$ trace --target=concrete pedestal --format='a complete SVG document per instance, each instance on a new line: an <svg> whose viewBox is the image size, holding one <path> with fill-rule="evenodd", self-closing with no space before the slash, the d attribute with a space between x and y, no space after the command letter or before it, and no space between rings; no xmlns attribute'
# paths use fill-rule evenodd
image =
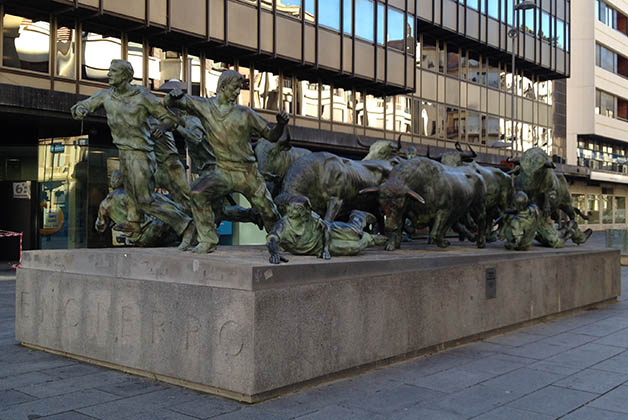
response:
<svg viewBox="0 0 628 420"><path fill-rule="evenodd" d="M611 301L620 294L619 251L576 247L554 250L538 247L526 252L508 252L498 247L479 250L465 243L442 250L427 245L407 244L398 252L370 251L360 256L323 261L312 257L289 257L290 263L277 266L269 264L264 247L221 247L215 254L200 256L171 249L92 249L25 252L17 277L16 336L22 343L120 369L251 402L257 401L316 381L468 340L531 320L601 302Z"/></svg>

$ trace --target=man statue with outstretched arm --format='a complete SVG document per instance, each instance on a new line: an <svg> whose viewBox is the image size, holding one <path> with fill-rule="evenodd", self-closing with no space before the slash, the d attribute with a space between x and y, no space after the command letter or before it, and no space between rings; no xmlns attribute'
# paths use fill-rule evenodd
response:
<svg viewBox="0 0 628 420"><path fill-rule="evenodd" d="M112 60L108 74L110 88L99 91L91 97L77 103L70 109L74 119L82 119L89 113L104 107L114 143L119 150L120 168L124 182L124 189L129 198L127 222L113 227L117 230L133 233L140 233L144 212L169 225L178 235L182 235L181 247L188 247L194 237L195 231L191 218L184 213L170 200L165 197L154 194L155 179L154 181L155 165L154 142L151 137L148 118L152 116L162 122L164 129L169 130L177 125L176 117L163 106L157 97L152 94L144 87L131 84L133 73L133 67L127 60Z"/></svg>
<svg viewBox="0 0 628 420"><path fill-rule="evenodd" d="M207 134L207 139L213 150L216 160L216 169L193 187L191 192L192 210L199 235L199 243L193 252L206 253L214 251L219 240L215 224L215 215L212 209L212 203L217 200L222 200L230 192L238 192L244 195L261 215L266 230L270 231L275 223L280 219L280 215L265 184L264 178L259 172L253 150L250 144L251 137L264 137L272 142L276 142L282 134L285 126L290 118L284 110L277 114L277 123L272 129L267 120L248 107L237 105L235 101L243 85L244 77L236 71L229 70L222 72L217 84L217 95L212 98L203 98L189 96L179 89L172 90L164 99L166 105L180 108L199 118Z"/></svg>

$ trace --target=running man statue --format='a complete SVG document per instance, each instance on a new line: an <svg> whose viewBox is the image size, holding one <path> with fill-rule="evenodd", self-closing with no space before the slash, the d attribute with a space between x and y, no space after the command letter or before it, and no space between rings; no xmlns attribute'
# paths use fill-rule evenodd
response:
<svg viewBox="0 0 628 420"><path fill-rule="evenodd" d="M181 248L189 247L195 235L195 228L191 218L184 213L170 200L154 193L155 181L154 175L156 167L154 149L154 142L151 136L148 118L152 116L162 122L164 129L170 130L177 126L177 119L161 103L157 97L152 94L144 87L131 84L133 76L133 66L126 60L112 60L108 74L110 88L99 91L91 97L77 103L70 109L74 119L82 119L89 113L104 107L114 143L119 150L120 168L124 184L124 190L129 198L127 223L114 226L115 230L131 233L141 233L141 223L146 213L169 225L182 239Z"/></svg>
<svg viewBox="0 0 628 420"><path fill-rule="evenodd" d="M207 139L213 150L216 160L216 169L194 185L191 192L192 212L198 231L199 243L193 251L199 253L214 252L219 240L215 224L215 215L211 204L218 200L221 202L226 195L232 192L238 192L244 195L260 214L267 232L271 230L275 223L280 219L280 215L266 187L264 179L258 169L254 153L250 143L251 137L263 137L274 143L280 138L290 117L284 110L277 114L277 123L272 129L267 120L248 107L235 104L245 79L239 72L228 70L222 73L218 80L216 97L210 98L191 97L179 89L172 90L164 99L165 105L179 108L200 119L207 135Z"/></svg>

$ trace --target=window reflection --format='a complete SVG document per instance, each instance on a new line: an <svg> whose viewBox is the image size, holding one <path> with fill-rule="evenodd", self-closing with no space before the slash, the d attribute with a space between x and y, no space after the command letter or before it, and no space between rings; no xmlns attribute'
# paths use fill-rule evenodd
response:
<svg viewBox="0 0 628 420"><path fill-rule="evenodd" d="M294 114L294 98L293 85L293 81L292 77L287 77L283 76L282 79L282 109L290 114Z"/></svg>
<svg viewBox="0 0 628 420"><path fill-rule="evenodd" d="M503 140L500 135L500 119L489 115L486 119L486 139L485 144L489 145L489 146L493 144L501 139Z"/></svg>
<svg viewBox="0 0 628 420"><path fill-rule="evenodd" d="M405 25L404 24L404 17L403 13L389 6L388 11L388 34L387 46L400 50L404 50L406 35L410 38L412 37L412 30Z"/></svg>
<svg viewBox="0 0 628 420"><path fill-rule="evenodd" d="M83 57L82 68L82 77L89 80L106 81L109 67L112 60L121 58L122 48L120 39L116 37L111 37L91 32L83 32L82 37L82 44L83 48L82 53Z"/></svg>
<svg viewBox="0 0 628 420"><path fill-rule="evenodd" d="M422 56L422 68L433 71L438 71L438 52L436 40L426 35L423 35Z"/></svg>
<svg viewBox="0 0 628 420"><path fill-rule="evenodd" d="M56 55L56 74L57 76L75 79L76 75L76 44L75 46L76 33L75 29L60 25L57 30Z"/></svg>
<svg viewBox="0 0 628 420"><path fill-rule="evenodd" d="M373 17L373 2L369 0L355 0L355 16L356 20L355 25L355 35L369 41L373 41L373 28L374 24Z"/></svg>
<svg viewBox="0 0 628 420"><path fill-rule="evenodd" d="M276 0L276 10L281 13L287 14L296 18L300 18L301 6L302 3L301 0ZM267 9L272 10L272 0L261 0L262 7Z"/></svg>
<svg viewBox="0 0 628 420"><path fill-rule="evenodd" d="M460 129L460 122L459 109L451 107L447 107L447 139L458 140L458 137Z"/></svg>
<svg viewBox="0 0 628 420"><path fill-rule="evenodd" d="M615 196L615 218L614 223L617 224L621 224L626 223L626 197L621 197L617 196L616 198Z"/></svg>
<svg viewBox="0 0 628 420"><path fill-rule="evenodd" d="M351 90L346 90L342 88L334 88L333 91L333 119L335 122L348 123L353 123L353 96Z"/></svg>
<svg viewBox="0 0 628 420"><path fill-rule="evenodd" d="M384 99L376 97L372 95L366 95L365 99L366 117L366 126L374 128L384 128Z"/></svg>
<svg viewBox="0 0 628 420"><path fill-rule="evenodd" d="M466 133L467 142L480 143L482 127L481 123L480 114L476 112L470 111L466 111L466 124L463 125L464 129L462 135L463 141Z"/></svg>
<svg viewBox="0 0 628 420"><path fill-rule="evenodd" d="M279 82L279 76L269 72L262 72L255 70L254 72L253 89L253 107L259 109L275 110L275 111L279 110L280 89Z"/></svg>
<svg viewBox="0 0 628 420"><path fill-rule="evenodd" d="M405 133L410 133L412 130L412 99L407 96L399 95L393 98L395 102L395 131Z"/></svg>
<svg viewBox="0 0 628 420"><path fill-rule="evenodd" d="M323 84L321 84L321 119L327 120L331 120L332 112L332 93L331 86Z"/></svg>
<svg viewBox="0 0 628 420"><path fill-rule="evenodd" d="M340 0L318 0L318 8L319 14L318 19L319 25L325 26L338 31L340 28Z"/></svg>
<svg viewBox="0 0 628 420"><path fill-rule="evenodd" d="M163 84L172 79L183 80L183 71L182 58L180 53L173 51L169 51L158 48L150 48L149 57L149 68L148 75L150 88L157 91Z"/></svg>
<svg viewBox="0 0 628 420"><path fill-rule="evenodd" d="M5 66L46 73L49 71L50 25L48 21L40 20L33 20L20 16L5 14L3 18L3 65Z"/></svg>
<svg viewBox="0 0 628 420"><path fill-rule="evenodd" d="M143 54L143 44L129 41L128 44L128 61L131 63L134 70L134 80L142 82L143 77L143 69L144 65Z"/></svg>
<svg viewBox="0 0 628 420"><path fill-rule="evenodd" d="M426 101L422 101L420 121L420 133L425 136L437 136L437 108L438 110L437 104L430 102Z"/></svg>
<svg viewBox="0 0 628 420"><path fill-rule="evenodd" d="M460 66L460 55L457 48L449 43L447 46L448 51L447 52L447 74L451 76L458 77L458 74Z"/></svg>
<svg viewBox="0 0 628 420"><path fill-rule="evenodd" d="M216 92L217 84L219 78L223 71L227 69L227 67L224 63L216 61L209 59L205 59L205 66L204 70L205 74L205 97L211 97L215 96Z"/></svg>
<svg viewBox="0 0 628 420"><path fill-rule="evenodd" d="M395 106L394 102L393 102L395 98L393 97L386 97L385 100L385 119L386 123L385 125L387 130L393 130L394 126L395 126L394 121L394 106Z"/></svg>
<svg viewBox="0 0 628 420"><path fill-rule="evenodd" d="M298 87L299 91L297 99L298 114L302 116L315 117L317 118L319 114L318 93L318 84L307 81L298 81Z"/></svg>

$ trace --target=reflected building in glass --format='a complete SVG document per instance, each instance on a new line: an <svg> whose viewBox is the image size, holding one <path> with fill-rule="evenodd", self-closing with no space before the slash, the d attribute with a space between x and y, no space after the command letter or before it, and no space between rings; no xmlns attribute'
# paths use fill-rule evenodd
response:
<svg viewBox="0 0 628 420"><path fill-rule="evenodd" d="M0 71L3 102L0 117L9 133L0 145L5 191L13 206L27 206L8 193L13 182L30 181L34 192L27 220L13 223L16 230L30 229L29 248L45 247L44 242L64 247L101 246L112 239L93 236L90 216L84 211L109 190L107 177L117 158L103 113L97 113L81 123L70 119L69 107L79 99L107 87L106 73L112 59L129 59L135 71L134 83L145 86L160 97L167 82L176 78L195 95L210 97L215 95L218 77L227 68L244 74L249 83L238 98L241 104L252 107L272 122L279 109L290 113L292 143L315 150L328 150L351 158L361 158L365 151L356 142L357 135L365 142L401 137L404 147L415 146L420 154L454 147L456 142L472 144L483 164L503 165L506 157L532 147L541 147L559 163L566 159L565 79L570 73L570 0L536 0L536 8L522 13L515 52L516 72L510 68L511 41L506 34L513 24L512 0L211 0L116 1L78 0L68 3L49 0L6 0L0 3L3 62ZM85 138L79 146L85 153L62 158L87 168L87 186L79 193L71 178L56 186L57 161L42 157L51 145ZM67 224L81 214L82 223L74 222L66 231L86 229L64 239L39 235L39 228L49 229L61 207ZM263 241L263 234L236 224L226 241L235 244ZM62 205L55 198L59 190L69 199ZM181 157L185 159L185 146L179 141ZM510 107L514 84L515 110ZM26 171L27 162L40 162ZM611 102L600 96L600 103Z"/></svg>

